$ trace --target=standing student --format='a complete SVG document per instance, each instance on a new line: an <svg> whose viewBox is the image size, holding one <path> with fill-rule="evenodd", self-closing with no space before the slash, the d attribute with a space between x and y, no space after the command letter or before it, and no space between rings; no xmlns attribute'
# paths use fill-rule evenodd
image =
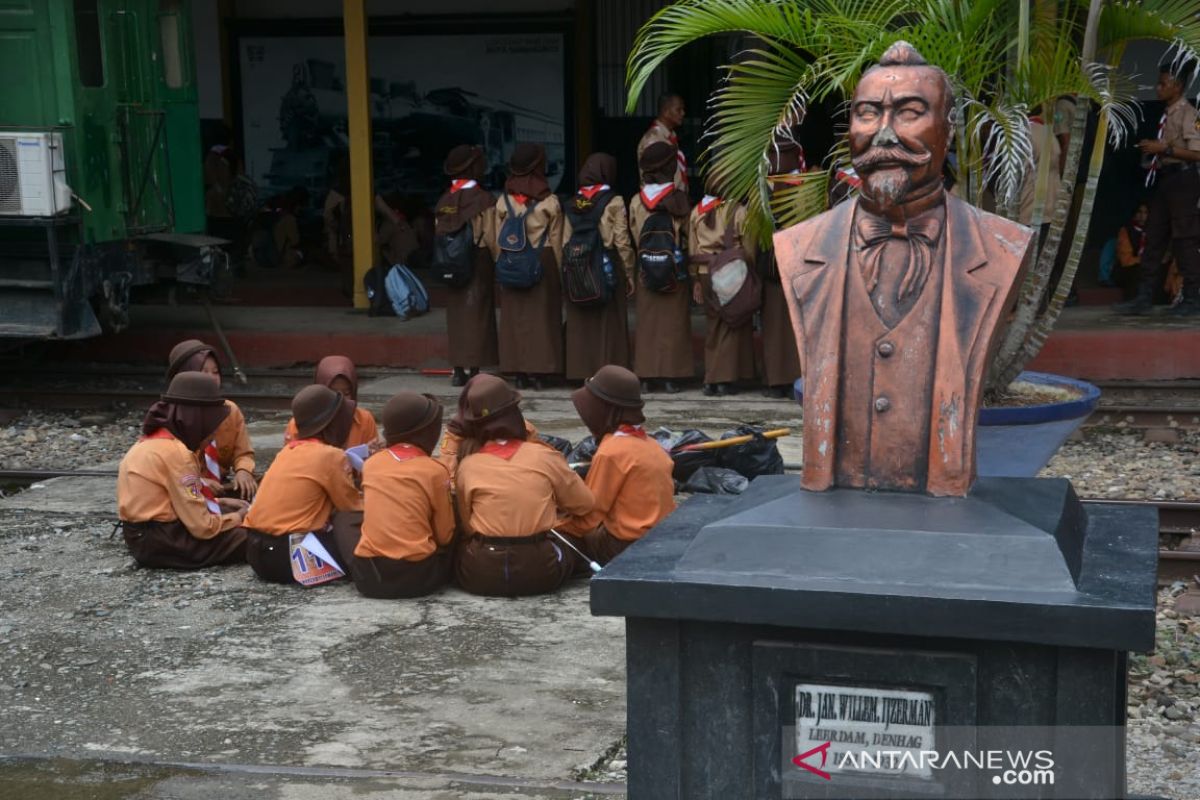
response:
<svg viewBox="0 0 1200 800"><path fill-rule="evenodd" d="M440 432L443 408L433 397L404 390L389 400L382 411L387 447L367 460L363 468L363 513L336 514L334 526L338 547L348 562L349 573L362 596L385 599L423 596L431 593L450 581L455 521L451 498L449 476L444 466L430 457Z"/></svg>
<svg viewBox="0 0 1200 800"><path fill-rule="evenodd" d="M246 426L244 415L233 401L227 399L223 402L230 411L210 440L202 443L196 455L202 476L220 484L229 474L233 490L243 499L251 500L257 490L257 482L254 476L255 455ZM221 377L220 366L213 348L198 340L184 340L172 349L168 358L167 381L171 380L179 373L187 371L200 371L214 376L220 385Z"/></svg>
<svg viewBox="0 0 1200 800"><path fill-rule="evenodd" d="M572 393L571 398L580 417L598 444L587 474L586 484L594 496L593 511L564 523L560 530L582 537L582 549L592 559L604 565L674 511L673 461L644 429L643 404L637 376L623 367L608 365L603 367L581 388Z"/></svg>
<svg viewBox="0 0 1200 800"><path fill-rule="evenodd" d="M613 190L617 174L615 158L602 152L588 156L579 174L579 190L566 208L562 249L565 259L571 258L572 250L585 253L581 260L590 260L593 248L601 248L606 266L605 299L585 304L573 300L566 282L569 264L564 261L564 293L566 297L566 354L565 377L569 380L584 380L604 364L628 365L629 361L627 299L634 291L632 272L634 255L628 228L628 217L624 199Z"/></svg>
<svg viewBox="0 0 1200 800"><path fill-rule="evenodd" d="M720 317L716 310L710 270L716 258L725 250L727 241L742 248L747 265L753 269L753 248L744 239L746 208L739 204L730 208L716 192L710 181L709 192L691 212L688 229L689 269L692 279L693 301L704 308L706 320L703 393L707 396L736 394L736 381L753 379L755 374L752 318L735 327Z"/></svg>
<svg viewBox="0 0 1200 800"><path fill-rule="evenodd" d="M230 413L219 393L219 383L210 375L188 371L176 375L159 401L153 404L142 423L142 436L129 450L120 463L117 484L118 513L128 551L141 566L183 569L195 569L223 563L236 563L245 560L246 534L240 527L248 505L239 499L217 499L200 477L194 455Z"/></svg>
<svg viewBox="0 0 1200 800"><path fill-rule="evenodd" d="M386 272L394 265L415 266L414 258L419 248L418 234L401 208L402 199L399 193L393 191L385 196L375 195L375 206L379 222L378 235L378 251L375 264Z"/></svg>
<svg viewBox="0 0 1200 800"><path fill-rule="evenodd" d="M797 345L779 272L772 246L755 259L763 285L762 332L764 396L781 398L789 396L794 381L801 376ZM793 141L779 140L770 153L769 178L772 196L777 197L783 190L802 181L806 166L802 147Z"/></svg>
<svg viewBox="0 0 1200 800"><path fill-rule="evenodd" d="M684 100L679 94L665 93L659 97L657 107L657 117L639 141L637 152L639 164L647 148L657 143L667 144L675 148L675 169L671 179L677 188L686 195L688 191L688 167L686 157L679 145L678 132L686 117L686 110Z"/></svg>
<svg viewBox="0 0 1200 800"><path fill-rule="evenodd" d="M634 370L643 381L643 391L650 391L652 380L659 380L667 394L681 391L677 381L694 376L691 342L690 297L683 255L686 251L685 231L690 209L687 195L672 182L676 167L676 148L664 142L657 142L646 147L639 162L642 178L642 189L630 202L629 220L636 256L637 280L634 349Z"/></svg>
<svg viewBox="0 0 1200 800"><path fill-rule="evenodd" d="M545 151L541 144L520 143L515 147L509 161L509 174L504 191L495 206L495 235L488 241L496 264L496 278L500 285L501 307L499 331L500 368L504 373L515 374L518 388L543 388L546 377L563 372L562 301L559 269L562 239L562 209L545 178Z"/></svg>
<svg viewBox="0 0 1200 800"><path fill-rule="evenodd" d="M561 513L575 517L592 511L593 494L557 451L525 440L525 423L519 407L520 395L498 377L480 374L467 389L467 438L462 441L456 478L459 515L465 538L460 545L455 570L459 585L469 593L496 596L524 596L554 591L574 572L575 560L570 550L547 535Z"/></svg>
<svg viewBox="0 0 1200 800"><path fill-rule="evenodd" d="M358 379L356 368L352 360L345 356L333 355L322 358L316 367L313 383L328 387L355 402L353 422L345 440L340 445L345 449L360 445L376 443L379 438L376 421L370 411L357 403ZM285 444L297 438L297 427L294 417L287 424L284 435Z"/></svg>
<svg viewBox="0 0 1200 800"><path fill-rule="evenodd" d="M351 467L341 446L353 423L355 402L326 386L310 385L300 390L291 402L298 437L285 445L267 471L255 501L244 522L248 531L247 560L258 576L272 582L289 583L293 581L288 535L313 533L344 569L346 562L338 550L331 523L335 512L356 512L362 510L362 498L354 483Z"/></svg>
<svg viewBox="0 0 1200 800"><path fill-rule="evenodd" d="M467 269L448 290L446 313L449 356L453 368L451 386L463 386L469 377L477 374L480 367L498 363L498 353L494 285L494 262L488 245L495 239L494 220L495 197L480 185L487 167L484 151L479 146L459 145L450 151L444 163L444 172L451 181L450 185L438 200L435 219L435 235L440 242L451 242L460 231L469 237L469 250L461 256ZM435 263L434 268L446 273L445 267Z"/></svg>

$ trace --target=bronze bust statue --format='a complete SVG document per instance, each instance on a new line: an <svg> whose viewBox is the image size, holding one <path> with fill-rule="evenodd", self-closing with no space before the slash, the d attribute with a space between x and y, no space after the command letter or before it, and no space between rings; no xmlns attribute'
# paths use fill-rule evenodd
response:
<svg viewBox="0 0 1200 800"><path fill-rule="evenodd" d="M898 42L861 78L852 101L849 140L852 163L862 182L858 197L774 235L775 248L805 377L803 487L813 491L837 486L963 496L975 478L975 426L988 365L1032 252L1033 230L969 205L944 191L942 171L953 127L953 93L945 72L928 64L907 42Z"/></svg>

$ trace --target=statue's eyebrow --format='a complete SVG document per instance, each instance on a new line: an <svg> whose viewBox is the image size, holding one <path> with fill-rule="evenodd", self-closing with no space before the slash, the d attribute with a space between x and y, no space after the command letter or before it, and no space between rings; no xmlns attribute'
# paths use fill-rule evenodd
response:
<svg viewBox="0 0 1200 800"><path fill-rule="evenodd" d="M919 104L922 108L927 109L930 107L929 101L924 97L920 95L908 95L893 99L892 104L893 108L898 108L914 104Z"/></svg>

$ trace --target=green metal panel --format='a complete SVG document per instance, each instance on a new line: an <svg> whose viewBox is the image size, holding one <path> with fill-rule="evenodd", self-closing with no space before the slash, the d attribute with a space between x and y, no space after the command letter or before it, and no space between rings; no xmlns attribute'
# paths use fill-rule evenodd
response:
<svg viewBox="0 0 1200 800"><path fill-rule="evenodd" d="M175 231L183 233L202 233L206 226L203 191L202 151L189 0L159 0L155 27L158 55L155 85L159 102L166 113L166 129L174 211Z"/></svg>

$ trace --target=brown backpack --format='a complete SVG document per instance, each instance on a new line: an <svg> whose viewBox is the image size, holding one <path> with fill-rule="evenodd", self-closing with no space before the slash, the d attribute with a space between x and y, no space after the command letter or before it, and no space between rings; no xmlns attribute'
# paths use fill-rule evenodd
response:
<svg viewBox="0 0 1200 800"><path fill-rule="evenodd" d="M723 239L723 250L711 258L709 269L711 290L708 294L708 303L723 321L731 327L740 327L750 322L762 303L762 284L757 272L749 266L744 248L739 244L734 244L734 222L732 217L728 220Z"/></svg>

